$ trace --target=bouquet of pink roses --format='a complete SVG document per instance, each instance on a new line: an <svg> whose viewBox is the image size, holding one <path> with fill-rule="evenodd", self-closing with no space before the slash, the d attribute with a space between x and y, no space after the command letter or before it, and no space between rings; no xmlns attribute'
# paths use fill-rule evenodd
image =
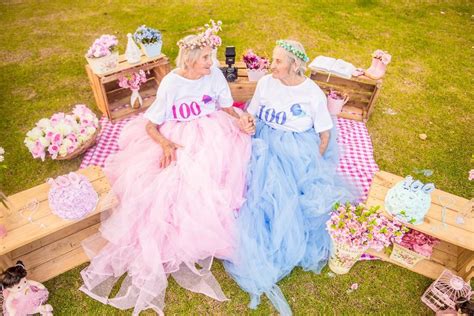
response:
<svg viewBox="0 0 474 316"><path fill-rule="evenodd" d="M436 238L415 230L411 229L410 228L409 232L405 233L400 242L396 242L403 247L413 251L425 257L431 257L432 252L434 246L441 242Z"/></svg>
<svg viewBox="0 0 474 316"><path fill-rule="evenodd" d="M91 139L96 133L99 127L99 121L95 114L84 104L77 104L74 108L71 114L59 113L54 114L50 119L44 118L40 120L36 123L36 127L27 132L24 143L27 147L34 158L40 158L43 162L48 152L52 159L58 159L74 152L83 144Z"/></svg>
<svg viewBox="0 0 474 316"><path fill-rule="evenodd" d="M345 244L351 247L358 248L372 248L380 252L385 247L389 246L394 242L400 242L406 229L401 223L396 220L390 220L381 213L378 206L367 208L364 204L354 205L348 203L344 205L337 203L334 207L330 218L326 224L326 228L332 238L335 242Z"/></svg>

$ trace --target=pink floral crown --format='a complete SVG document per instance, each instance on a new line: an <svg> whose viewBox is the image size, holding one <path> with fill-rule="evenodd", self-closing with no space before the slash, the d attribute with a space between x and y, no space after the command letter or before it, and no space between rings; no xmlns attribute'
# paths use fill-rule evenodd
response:
<svg viewBox="0 0 474 316"><path fill-rule="evenodd" d="M221 28L222 22L220 21L215 22L212 18L209 23L204 25L205 29L204 32L198 33L196 37L191 40L185 41L180 39L177 43L178 46L183 49L201 49L205 47L209 46L214 49L222 44L221 38L216 34L223 29Z"/></svg>

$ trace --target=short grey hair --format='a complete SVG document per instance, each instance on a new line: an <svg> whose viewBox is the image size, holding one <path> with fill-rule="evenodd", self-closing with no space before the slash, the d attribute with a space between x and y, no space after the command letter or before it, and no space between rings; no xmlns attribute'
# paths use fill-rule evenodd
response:
<svg viewBox="0 0 474 316"><path fill-rule="evenodd" d="M292 53L284 49L285 52L287 57L290 64L296 64L296 74L302 76L305 74L307 68L306 66L306 62L305 62ZM295 48L306 54L305 50L303 46L300 42L292 40L283 40ZM276 47L281 47L277 45ZM292 71L293 67L291 67Z"/></svg>
<svg viewBox="0 0 474 316"><path fill-rule="evenodd" d="M177 58L176 59L176 64L177 68L187 69L187 65L191 65L195 63L199 58L200 57L202 52L201 48L198 47L194 48L188 48L180 47ZM189 44L195 42L198 37L198 35L189 35L180 40L185 44Z"/></svg>

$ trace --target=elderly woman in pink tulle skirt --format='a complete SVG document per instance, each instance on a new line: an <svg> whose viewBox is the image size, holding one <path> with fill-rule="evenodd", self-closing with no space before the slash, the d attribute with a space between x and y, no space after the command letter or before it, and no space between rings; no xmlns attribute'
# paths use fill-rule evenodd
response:
<svg viewBox="0 0 474 316"><path fill-rule="evenodd" d="M202 293L220 301L227 300L218 283L210 271L213 258L229 259L235 247L234 224L235 218L234 213L242 205L246 168L250 154L250 135L254 130L252 123L241 120L232 107L233 101L228 84L220 70L212 65L211 54L213 46L213 40L202 34L188 36L178 42L180 49L177 61L177 68L164 77L160 84L155 101L144 115L133 120L124 129L119 140L120 151L107 159L105 170L112 183L113 191L119 200L119 204L102 224L99 234L84 242L85 250L91 257L91 264L81 272L84 282L81 290L97 300L121 309L134 308L134 314L150 308L159 314L163 313L165 292L168 276L172 276L179 285L192 291ZM125 277L115 298L109 298L110 291L124 273Z"/></svg>

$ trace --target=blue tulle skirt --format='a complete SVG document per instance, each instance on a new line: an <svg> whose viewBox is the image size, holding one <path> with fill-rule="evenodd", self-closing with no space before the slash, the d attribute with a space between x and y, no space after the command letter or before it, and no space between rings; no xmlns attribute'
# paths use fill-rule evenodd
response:
<svg viewBox="0 0 474 316"><path fill-rule="evenodd" d="M247 180L247 200L239 212L237 220L237 227L239 236L237 252L232 260L224 262L226 270L251 297L250 308L256 308L260 302L260 296L265 293L281 315L291 315L291 310L284 296L276 283L292 271L295 266L300 266L306 270L319 273L326 264L331 252L331 240L324 226L329 217L329 213L335 202L355 201L359 195L356 189L337 174L338 154L335 129L332 130L328 148L322 157L319 152L320 139L313 129L301 133L277 130L265 125L262 121L258 121L255 135L252 141L252 153Z"/></svg>

